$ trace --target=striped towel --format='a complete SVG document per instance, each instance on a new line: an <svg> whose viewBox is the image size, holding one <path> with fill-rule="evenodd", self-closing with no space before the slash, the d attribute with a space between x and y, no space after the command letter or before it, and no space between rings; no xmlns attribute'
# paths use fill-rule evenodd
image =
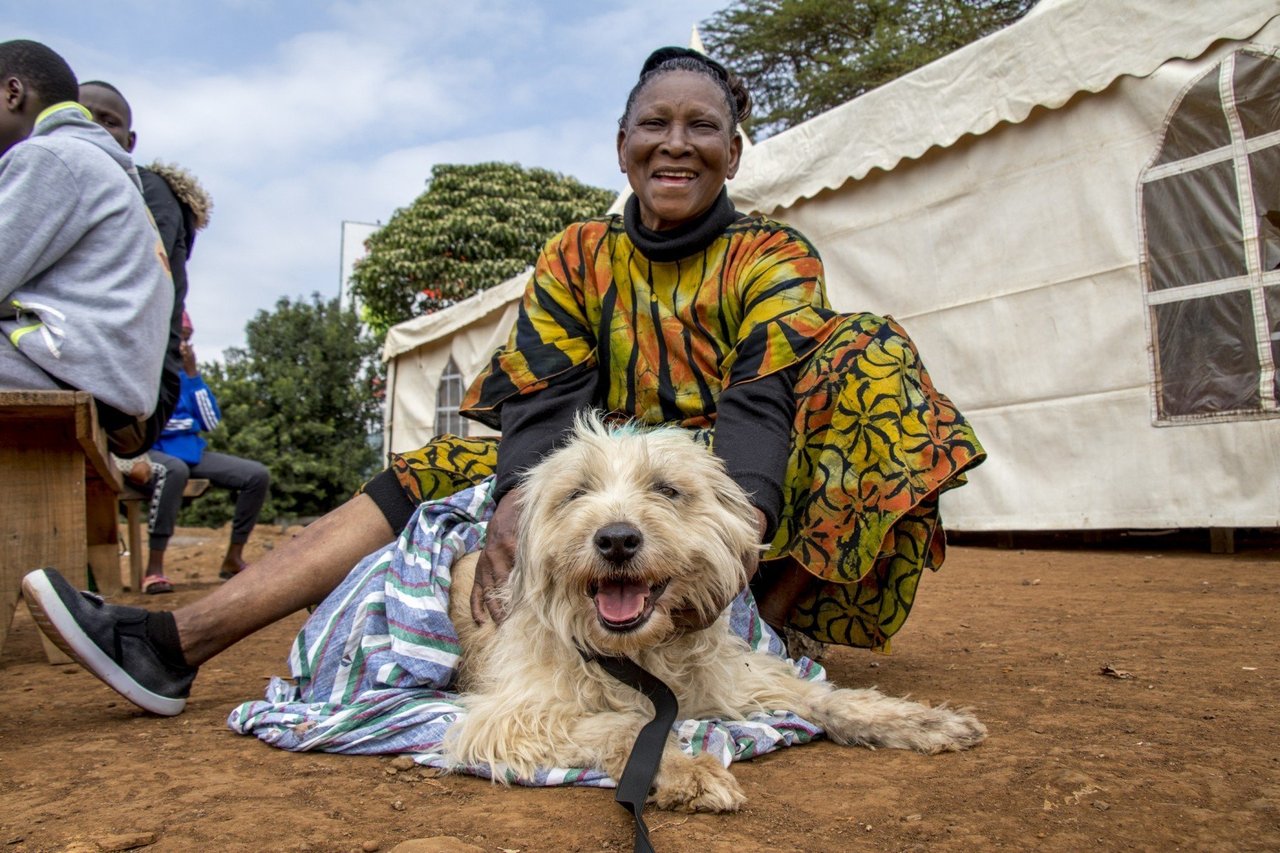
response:
<svg viewBox="0 0 1280 853"><path fill-rule="evenodd" d="M441 746L446 730L465 710L456 702L457 694L449 691L461 648L448 614L451 563L457 557L480 547L493 506L491 480L449 498L421 505L396 541L365 558L314 612L296 638L289 659L292 679L271 678L264 700L246 702L229 713L228 727L286 750L362 754L409 754L420 764L530 785L574 784L613 788L615 781L596 769L547 767L531 778L521 778L505 767L456 767L445 759ZM817 726L789 713L754 713L746 720L682 720L673 725L680 745L688 754L713 753L724 766L787 746L805 743L822 734ZM748 590L731 603L730 627L758 650L783 656L783 643L760 618ZM794 663L799 676L818 681L826 677L822 666L803 657Z"/></svg>

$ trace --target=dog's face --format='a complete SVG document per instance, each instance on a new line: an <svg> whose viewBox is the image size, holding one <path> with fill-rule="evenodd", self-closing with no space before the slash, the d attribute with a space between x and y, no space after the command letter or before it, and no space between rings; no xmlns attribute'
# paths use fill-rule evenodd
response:
<svg viewBox="0 0 1280 853"><path fill-rule="evenodd" d="M584 648L606 654L626 654L660 644L674 636L673 613L687 608L709 616L721 610L745 584L745 564L759 554L755 513L742 491L724 472L720 461L681 429L606 428L593 418L580 421L572 441L533 469L524 481L517 564L511 583L512 607L535 607L543 621Z"/></svg>

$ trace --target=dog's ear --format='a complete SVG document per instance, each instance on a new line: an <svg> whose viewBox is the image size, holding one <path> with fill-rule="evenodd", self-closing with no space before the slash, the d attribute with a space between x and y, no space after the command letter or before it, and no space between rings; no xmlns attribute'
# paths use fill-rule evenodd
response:
<svg viewBox="0 0 1280 853"><path fill-rule="evenodd" d="M742 519L750 524L754 528L756 522L754 506L747 495L740 486L721 470L717 470L708 480L715 497L720 506L734 516Z"/></svg>
<svg viewBox="0 0 1280 853"><path fill-rule="evenodd" d="M759 542L757 516L755 508L741 487L722 471L718 471L708 479L715 499L728 516L736 520L739 556L749 575L754 573L754 567L767 548Z"/></svg>
<svg viewBox="0 0 1280 853"><path fill-rule="evenodd" d="M744 568L744 572L747 580L754 578L758 570L760 561L762 560L768 548L767 544L761 543L746 553L742 555L742 561Z"/></svg>

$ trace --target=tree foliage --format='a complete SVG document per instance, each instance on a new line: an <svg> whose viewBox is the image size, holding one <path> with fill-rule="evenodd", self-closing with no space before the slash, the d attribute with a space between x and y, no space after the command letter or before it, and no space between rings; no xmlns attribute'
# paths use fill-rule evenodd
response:
<svg viewBox="0 0 1280 853"><path fill-rule="evenodd" d="M746 82L756 104L750 130L756 136L767 136L787 129L926 64L1023 17L1037 0L772 0L737 0L702 25L702 34L709 53L739 74Z"/></svg>
<svg viewBox="0 0 1280 853"><path fill-rule="evenodd" d="M616 193L586 185L576 180L548 170L503 163L484 163L476 165L435 165L426 190L408 207L397 210L385 226L368 239L368 254L353 268L352 291L362 303L365 322L380 336L390 326L421 313L430 312L506 280L534 263L544 243L571 222L605 213Z"/></svg>
<svg viewBox="0 0 1280 853"><path fill-rule="evenodd" d="M220 425L206 436L210 450L256 459L268 466L272 477L270 496L261 516L266 519L282 516L293 518L318 516L341 504L375 471L381 453L371 440L380 428L380 366L375 359L377 347L352 310L341 308L338 299L324 300L314 294L309 301L280 299L272 312L261 311L246 325L246 347L226 350L223 363L201 364L202 374L215 395L224 416ZM219 525L232 516L233 504L227 491L212 490L184 511L183 523Z"/></svg>

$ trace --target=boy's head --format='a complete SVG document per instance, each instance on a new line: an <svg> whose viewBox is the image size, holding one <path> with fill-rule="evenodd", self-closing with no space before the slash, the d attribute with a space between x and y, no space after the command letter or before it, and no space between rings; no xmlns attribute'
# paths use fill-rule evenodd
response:
<svg viewBox="0 0 1280 853"><path fill-rule="evenodd" d="M78 93L75 75L64 59L45 45L29 40L15 40L0 43L0 155L29 136L39 114L47 107L60 102L76 100Z"/></svg>
<svg viewBox="0 0 1280 853"><path fill-rule="evenodd" d="M131 129L132 120L131 109L127 101L116 87L103 81L86 81L79 85L78 101L90 111L95 122L105 129L120 145L123 149L131 153L136 145L136 135Z"/></svg>

